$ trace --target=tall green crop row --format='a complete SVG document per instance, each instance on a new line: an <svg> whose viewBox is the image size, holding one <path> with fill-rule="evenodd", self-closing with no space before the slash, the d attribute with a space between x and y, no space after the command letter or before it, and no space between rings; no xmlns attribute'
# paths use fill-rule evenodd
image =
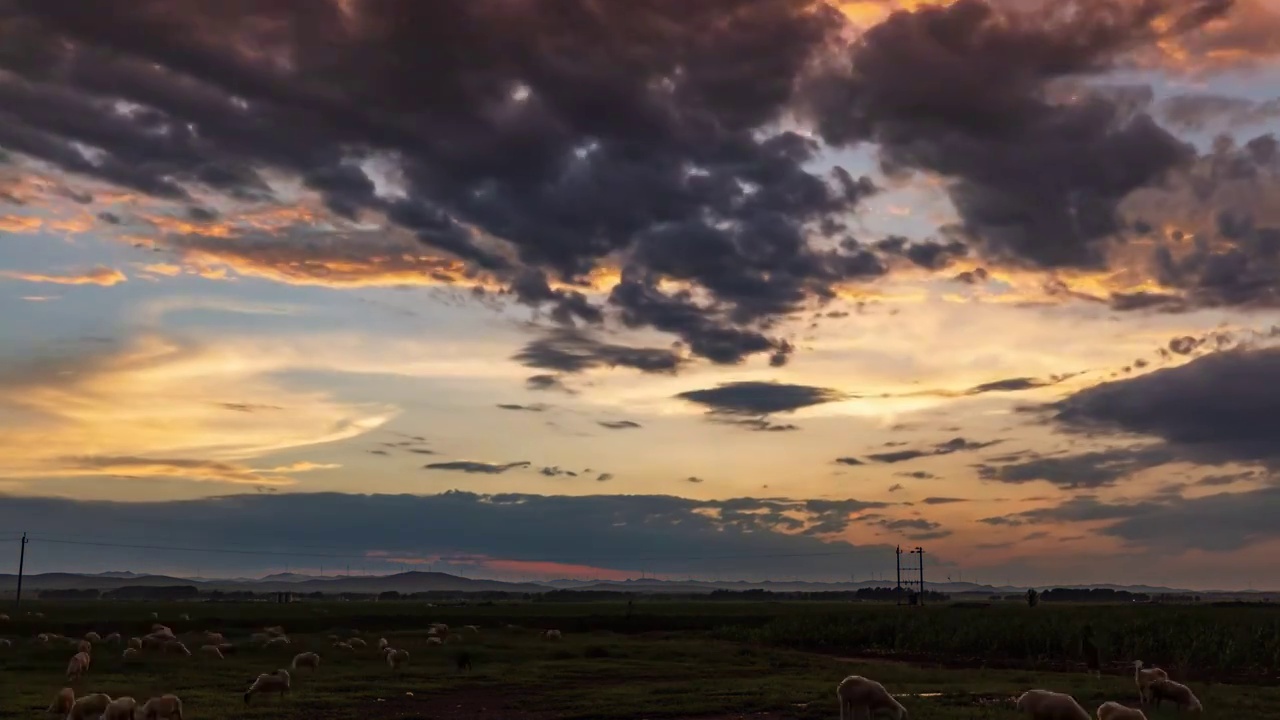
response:
<svg viewBox="0 0 1280 720"><path fill-rule="evenodd" d="M1280 609L1265 609L1144 605L1136 606L1076 606L963 608L959 607L906 608L886 606L852 606L845 612L785 614L759 627L727 626L717 631L722 637L787 647L849 653L895 653L1036 663L1082 661L1081 638L1085 625L1090 626L1105 663L1126 663L1136 659L1202 674L1256 674L1280 667Z"/></svg>

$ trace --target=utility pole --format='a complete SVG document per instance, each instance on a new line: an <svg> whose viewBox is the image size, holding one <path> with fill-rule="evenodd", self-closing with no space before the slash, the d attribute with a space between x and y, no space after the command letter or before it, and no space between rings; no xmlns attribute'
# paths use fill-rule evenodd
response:
<svg viewBox="0 0 1280 720"><path fill-rule="evenodd" d="M17 582L16 596L15 603L15 607L20 607L22 588L25 560L25 548L28 543L27 533L24 532L20 541L20 561Z"/></svg>
<svg viewBox="0 0 1280 720"><path fill-rule="evenodd" d="M924 551L921 547L917 547L916 551L919 557L919 586L920 590L919 603L922 607L925 602L924 564Z"/></svg>

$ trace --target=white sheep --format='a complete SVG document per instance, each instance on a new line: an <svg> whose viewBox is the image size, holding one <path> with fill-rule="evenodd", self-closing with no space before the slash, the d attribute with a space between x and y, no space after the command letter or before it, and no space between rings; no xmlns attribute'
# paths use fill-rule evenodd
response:
<svg viewBox="0 0 1280 720"><path fill-rule="evenodd" d="M141 639L143 649L150 650L163 650L167 644L171 639L148 634Z"/></svg>
<svg viewBox="0 0 1280 720"><path fill-rule="evenodd" d="M204 645L199 650L202 655L206 655L215 659L225 659L218 645Z"/></svg>
<svg viewBox="0 0 1280 720"><path fill-rule="evenodd" d="M339 641L332 644L334 648L340 650L353 651L353 649L348 643Z"/></svg>
<svg viewBox="0 0 1280 720"><path fill-rule="evenodd" d="M121 635L118 633L111 633L104 638L103 642L108 645L117 645L121 643L122 639Z"/></svg>
<svg viewBox="0 0 1280 720"><path fill-rule="evenodd" d="M367 648L367 642L360 638L356 637L352 637L346 641L351 647L356 648Z"/></svg>
<svg viewBox="0 0 1280 720"><path fill-rule="evenodd" d="M429 627L435 630L441 634L447 634L449 630L449 625L442 623L431 623Z"/></svg>
<svg viewBox="0 0 1280 720"><path fill-rule="evenodd" d="M97 720L106 710L113 698L103 693L97 693L80 697L74 703L67 716L67 720Z"/></svg>
<svg viewBox="0 0 1280 720"><path fill-rule="evenodd" d="M379 639L377 644L377 648L380 653L389 647L389 641L385 637Z"/></svg>
<svg viewBox="0 0 1280 720"><path fill-rule="evenodd" d="M268 635L275 636L281 636L286 634L284 628L278 625L264 628L263 632Z"/></svg>
<svg viewBox="0 0 1280 720"><path fill-rule="evenodd" d="M879 682L857 675L847 677L838 684L837 691L841 720L848 720L852 718L870 718L877 713L883 713L898 720L907 720L908 712Z"/></svg>
<svg viewBox="0 0 1280 720"><path fill-rule="evenodd" d="M1133 664L1134 666L1135 680L1139 693L1141 704L1147 704L1150 700L1148 688L1151 683L1158 679L1168 680L1169 678L1166 672L1159 668L1154 668L1144 669L1142 660L1135 660Z"/></svg>
<svg viewBox="0 0 1280 720"><path fill-rule="evenodd" d="M226 642L224 637L221 633L217 633L209 631L205 631L205 643L211 645L220 645Z"/></svg>
<svg viewBox="0 0 1280 720"><path fill-rule="evenodd" d="M102 716L102 720L134 720L137 703L132 697L125 696L117 698L108 704L107 708Z"/></svg>
<svg viewBox="0 0 1280 720"><path fill-rule="evenodd" d="M132 637L128 642L127 647L131 649L142 650L143 648L143 642L141 638L137 637Z"/></svg>
<svg viewBox="0 0 1280 720"><path fill-rule="evenodd" d="M289 645L291 641L286 637L280 636L270 638L265 644L264 647L269 648L274 648L285 647Z"/></svg>
<svg viewBox="0 0 1280 720"><path fill-rule="evenodd" d="M41 633L36 636L36 641L40 643L45 644L50 643L51 639L50 635L46 633Z"/></svg>
<svg viewBox="0 0 1280 720"><path fill-rule="evenodd" d="M271 638L271 636L265 633L253 633L250 637L250 642L254 644L261 645L267 643Z"/></svg>
<svg viewBox="0 0 1280 720"><path fill-rule="evenodd" d="M1026 692L1018 698L1016 706L1017 710L1033 720L1093 720L1072 696L1065 694L1039 689L1034 689Z"/></svg>
<svg viewBox="0 0 1280 720"><path fill-rule="evenodd" d="M314 652L305 652L299 654L294 657L291 664L291 668L296 671L300 667L310 667L314 673L319 668L321 661L321 656Z"/></svg>
<svg viewBox="0 0 1280 720"><path fill-rule="evenodd" d="M244 701L247 706L252 695L268 692L279 692L282 699L290 690L290 675L285 669L279 669L271 673L265 673L258 676L250 687L244 694Z"/></svg>
<svg viewBox="0 0 1280 720"><path fill-rule="evenodd" d="M190 657L192 654L185 644L176 640L168 642L164 644L164 653L179 654Z"/></svg>
<svg viewBox="0 0 1280 720"><path fill-rule="evenodd" d="M67 687L60 690L55 696L50 706L46 711L47 714L54 714L60 716L64 716L70 712L75 703L76 699L74 689Z"/></svg>
<svg viewBox="0 0 1280 720"><path fill-rule="evenodd" d="M183 720L183 705L181 700L178 696L171 694L166 694L159 697L154 697L148 700L142 707L139 712L143 720Z"/></svg>
<svg viewBox="0 0 1280 720"><path fill-rule="evenodd" d="M93 643L98 643L102 641L101 637L97 632L90 632L86 633L83 639L88 642Z"/></svg>
<svg viewBox="0 0 1280 720"><path fill-rule="evenodd" d="M69 681L74 681L83 675L90 668L91 660L89 654L83 652L79 652L72 657L67 666L66 674Z"/></svg>
<svg viewBox="0 0 1280 720"><path fill-rule="evenodd" d="M1146 716L1141 710L1129 707L1113 701L1108 701L1099 706L1097 710L1097 720L1147 720Z"/></svg>
<svg viewBox="0 0 1280 720"><path fill-rule="evenodd" d="M562 638L562 634L560 630L556 629L549 629L544 631L543 636L544 640L559 640Z"/></svg>
<svg viewBox="0 0 1280 720"><path fill-rule="evenodd" d="M389 667L393 670L397 670L403 665L408 664L410 659L410 655L408 651L401 649L387 648L385 652L386 660Z"/></svg>
<svg viewBox="0 0 1280 720"><path fill-rule="evenodd" d="M165 639L176 639L176 635L173 633L172 629L166 626L157 624L152 626L150 635L161 637Z"/></svg>
<svg viewBox="0 0 1280 720"><path fill-rule="evenodd" d="M1178 708L1201 713L1203 709L1200 701L1188 687L1175 681L1164 679L1157 679L1148 686L1149 697L1158 709L1164 699L1172 700Z"/></svg>
<svg viewBox="0 0 1280 720"><path fill-rule="evenodd" d="M128 647L123 652L122 658L123 662L128 663L136 662L141 660L141 652L138 648Z"/></svg>
<svg viewBox="0 0 1280 720"><path fill-rule="evenodd" d="M426 641L428 645L442 645L443 641L438 637L428 637Z"/></svg>
<svg viewBox="0 0 1280 720"><path fill-rule="evenodd" d="M77 652L88 654L92 652L92 644L86 640L81 640L77 641L72 641L76 643Z"/></svg>

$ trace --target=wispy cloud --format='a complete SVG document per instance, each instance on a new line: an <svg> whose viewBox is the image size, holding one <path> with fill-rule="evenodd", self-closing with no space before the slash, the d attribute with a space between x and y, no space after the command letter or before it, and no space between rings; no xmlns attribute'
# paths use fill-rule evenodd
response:
<svg viewBox="0 0 1280 720"><path fill-rule="evenodd" d="M47 274L32 272L6 271L0 271L0 278L29 282L64 285L91 285L103 287L110 287L127 281L128 277L118 270L102 266L98 266L84 272L63 274Z"/></svg>

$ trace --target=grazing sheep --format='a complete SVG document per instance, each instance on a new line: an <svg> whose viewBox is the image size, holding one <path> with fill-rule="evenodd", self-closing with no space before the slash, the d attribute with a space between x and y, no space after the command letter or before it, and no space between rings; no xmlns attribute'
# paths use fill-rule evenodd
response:
<svg viewBox="0 0 1280 720"><path fill-rule="evenodd" d="M88 654L92 652L92 644L86 640L75 641L78 654L79 653L84 653Z"/></svg>
<svg viewBox="0 0 1280 720"><path fill-rule="evenodd" d="M443 643L440 637L428 637L426 641L428 645L442 645Z"/></svg>
<svg viewBox="0 0 1280 720"><path fill-rule="evenodd" d="M103 642L108 645L118 645L121 643L122 639L121 635L118 633L111 633L104 638Z"/></svg>
<svg viewBox="0 0 1280 720"><path fill-rule="evenodd" d="M403 665L408 664L410 656L407 650L388 648L385 653L387 665L393 670L397 670Z"/></svg>
<svg viewBox="0 0 1280 720"><path fill-rule="evenodd" d="M447 634L449 630L449 625L442 623L431 623L429 627L435 630L441 634Z"/></svg>
<svg viewBox="0 0 1280 720"><path fill-rule="evenodd" d="M1139 693L1141 704L1147 704L1150 700L1148 687L1151 683L1158 679L1169 680L1168 675L1164 670L1157 668L1144 669L1142 660L1135 660L1133 664L1134 666L1135 680Z"/></svg>
<svg viewBox="0 0 1280 720"><path fill-rule="evenodd" d="M278 625L264 628L263 632L268 635L273 636L282 636L286 634L284 628Z"/></svg>
<svg viewBox="0 0 1280 720"><path fill-rule="evenodd" d="M227 642L222 634L209 631L206 631L204 635L206 644L215 645L220 645Z"/></svg>
<svg viewBox="0 0 1280 720"><path fill-rule="evenodd" d="M560 630L556 629L549 629L544 631L543 636L544 640L559 640L562 638L562 634Z"/></svg>
<svg viewBox="0 0 1280 720"><path fill-rule="evenodd" d="M190 618L188 614L184 613L179 616L179 620L184 621L190 621Z"/></svg>
<svg viewBox="0 0 1280 720"><path fill-rule="evenodd" d="M130 649L142 650L143 646L143 642L141 638L136 637L132 637L128 642L127 647Z"/></svg>
<svg viewBox="0 0 1280 720"><path fill-rule="evenodd" d="M389 641L385 638L380 638L377 644L377 648L379 652L384 650L389 647Z"/></svg>
<svg viewBox="0 0 1280 720"><path fill-rule="evenodd" d="M66 674L69 681L75 681L89 669L91 662L89 654L83 652L79 652L71 658L67 667Z"/></svg>
<svg viewBox="0 0 1280 720"><path fill-rule="evenodd" d="M137 703L132 697L125 696L117 698L108 704L107 708L102 716L102 720L134 720Z"/></svg>
<svg viewBox="0 0 1280 720"><path fill-rule="evenodd" d="M305 652L295 656L292 661L291 668L296 671L299 667L310 667L314 673L319 668L321 661L321 656L313 652Z"/></svg>
<svg viewBox="0 0 1280 720"><path fill-rule="evenodd" d="M129 647L124 650L122 657L122 660L126 663L136 662L141 660L141 651L138 649L133 647Z"/></svg>
<svg viewBox="0 0 1280 720"><path fill-rule="evenodd" d="M223 655L228 655L236 652L237 650L236 646L230 643L222 642L224 643L219 644L216 646Z"/></svg>
<svg viewBox="0 0 1280 720"><path fill-rule="evenodd" d="M157 624L152 626L151 631L151 635L168 639L175 639L176 637L171 628L166 626Z"/></svg>
<svg viewBox="0 0 1280 720"><path fill-rule="evenodd" d="M96 693L77 698L67 716L67 720L97 720L105 711L113 699L104 693Z"/></svg>
<svg viewBox="0 0 1280 720"><path fill-rule="evenodd" d="M340 650L353 651L353 649L348 643L339 641L332 644L334 648Z"/></svg>
<svg viewBox="0 0 1280 720"><path fill-rule="evenodd" d="M51 639L48 633L41 633L36 636L36 641L43 644L47 644Z"/></svg>
<svg viewBox="0 0 1280 720"><path fill-rule="evenodd" d="M347 644L348 644L354 648L367 648L367 642L360 638L356 637L352 637L347 640Z"/></svg>
<svg viewBox="0 0 1280 720"><path fill-rule="evenodd" d="M1194 712L1201 712L1203 708L1199 700L1187 686L1171 680L1163 679L1157 679L1148 686L1149 697L1158 709L1164 699L1172 700L1180 710L1184 709Z"/></svg>
<svg viewBox="0 0 1280 720"><path fill-rule="evenodd" d="M265 643L264 647L269 648L276 648L288 646L290 644L290 640L286 637L282 636L277 636L270 639Z"/></svg>
<svg viewBox="0 0 1280 720"><path fill-rule="evenodd" d="M905 720L909 717L907 711L879 682L857 675L847 677L838 684L837 691L841 720L849 720L853 718L869 718L878 713L885 714L898 720Z"/></svg>
<svg viewBox="0 0 1280 720"><path fill-rule="evenodd" d="M265 673L258 676L248 690L244 694L244 701L247 706L252 696L256 694L271 692L279 692L282 699L290 690L290 677L288 671L281 668L271 673Z"/></svg>
<svg viewBox="0 0 1280 720"><path fill-rule="evenodd" d="M1128 707L1113 701L1108 701L1099 706L1097 710L1097 720L1147 720L1146 716L1141 710Z"/></svg>
<svg viewBox="0 0 1280 720"><path fill-rule="evenodd" d="M83 639L88 642L93 643L98 643L102 641L101 636L97 633L92 631L85 634Z"/></svg>
<svg viewBox="0 0 1280 720"><path fill-rule="evenodd" d="M1092 720L1089 715L1072 696L1040 689L1034 689L1026 692L1018 698L1016 706L1017 710L1033 720Z"/></svg>
<svg viewBox="0 0 1280 720"><path fill-rule="evenodd" d="M476 625L466 625L463 629L475 634L479 634L479 627Z"/></svg>
<svg viewBox="0 0 1280 720"><path fill-rule="evenodd" d="M147 635L142 638L143 649L152 650L163 650L166 644L175 639L153 635Z"/></svg>
<svg viewBox="0 0 1280 720"><path fill-rule="evenodd" d="M257 645L261 645L267 643L271 638L271 636L265 633L255 633L250 636L250 642Z"/></svg>
<svg viewBox="0 0 1280 720"><path fill-rule="evenodd" d="M438 630L434 627L428 628L427 635L430 637L435 637L440 634Z"/></svg>
<svg viewBox="0 0 1280 720"><path fill-rule="evenodd" d="M223 659L224 657L220 649L217 645L204 645L199 650L202 655L206 655L212 658L219 659Z"/></svg>
<svg viewBox="0 0 1280 720"><path fill-rule="evenodd" d="M70 712L76 701L74 690L68 686L58 692L46 712L48 714L52 714L64 716Z"/></svg>
<svg viewBox="0 0 1280 720"><path fill-rule="evenodd" d="M148 700L139 711L143 720L183 720L183 707L181 699L177 696L172 694L166 694L159 697L155 697Z"/></svg>
<svg viewBox="0 0 1280 720"><path fill-rule="evenodd" d="M164 652L168 654L180 654L190 657L192 654L185 644L177 640L173 640L164 645Z"/></svg>
<svg viewBox="0 0 1280 720"><path fill-rule="evenodd" d="M158 620L158 613L154 612L153 611L150 615L151 619L156 620Z"/></svg>

